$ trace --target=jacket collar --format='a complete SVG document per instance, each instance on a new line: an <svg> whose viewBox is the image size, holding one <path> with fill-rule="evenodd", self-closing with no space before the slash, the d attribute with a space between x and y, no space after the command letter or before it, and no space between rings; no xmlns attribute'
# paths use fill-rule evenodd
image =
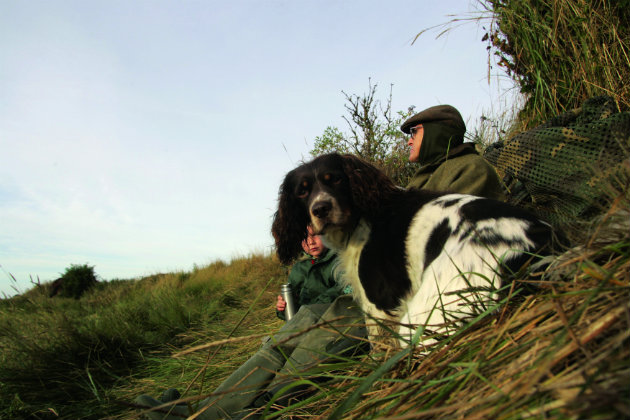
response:
<svg viewBox="0 0 630 420"><path fill-rule="evenodd" d="M463 143L449 150L448 153L438 160L426 165L421 166L415 174L429 172L435 171L434 170L447 160L466 155L471 154L478 154L473 143Z"/></svg>

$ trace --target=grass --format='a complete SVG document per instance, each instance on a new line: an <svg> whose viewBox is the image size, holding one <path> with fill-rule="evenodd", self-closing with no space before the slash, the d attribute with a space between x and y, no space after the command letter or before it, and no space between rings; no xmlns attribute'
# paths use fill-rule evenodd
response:
<svg viewBox="0 0 630 420"><path fill-rule="evenodd" d="M611 96L621 111L628 111L630 107L630 40L630 2L626 0L603 0L599 1L575 0L476 0L477 11L466 15L453 17L447 22L423 29L416 35L416 39L429 31L437 30L440 37L462 25L472 23L481 26L485 32L482 41L486 43L488 54L488 82L496 76L497 81L506 78L514 81L523 102L518 110L519 116L512 129L505 130L501 123L501 117L506 111L506 107L491 112L490 121L482 122L481 129L493 139L497 136L505 138L518 132L536 127L551 117L579 107L586 99L597 96ZM489 138L473 135L475 139L487 143Z"/></svg>
<svg viewBox="0 0 630 420"><path fill-rule="evenodd" d="M319 391L290 406L278 406L272 400L267 408L267 418L376 419L469 418L519 419L524 418L626 418L630 416L630 235L630 195L629 190L630 168L626 168L626 177L611 186L607 212L583 229L580 245L558 256L540 279L519 278L498 309L491 307L450 336L428 349L413 346L402 350L379 342L372 353L356 358L337 357L295 378ZM23 419L136 419L140 413L131 402L140 394L158 396L167 388L176 387L191 398L206 396L259 348L261 336L281 327L273 308L276 294L287 272L272 255L251 255L226 263L221 261L187 272L159 274L138 280L117 280L100 284L79 299L49 297L45 286L37 286L22 295L0 301L0 418Z"/></svg>
<svg viewBox="0 0 630 420"><path fill-rule="evenodd" d="M227 263L219 262L188 272L161 274L134 281L116 281L104 283L78 300L67 298L47 298L46 287L36 287L20 296L0 302L0 418L101 418L129 413L129 402L139 393L159 394L166 388L183 384L188 385L205 361L199 356L182 362L169 357L175 349L225 336L229 333L240 334L276 327L275 313L269 310L280 283L285 277L284 268L269 255L254 255ZM254 342L224 350L228 352L206 369L208 378L194 385L198 389L214 385L221 375L225 376L252 352L255 346ZM249 308L250 314L236 331L231 331L237 320ZM251 296L263 290L263 295L251 309Z"/></svg>
<svg viewBox="0 0 630 420"><path fill-rule="evenodd" d="M521 120L524 124L523 128L532 128L554 115L579 107L586 98L603 95L614 97L621 110L630 110L630 87L626 81L630 79L630 34L627 23L630 18L628 1L548 0L527 0L517 1L495 0L478 0L484 19L491 19L486 37L489 51L496 57L497 65L516 81L527 100L521 112Z"/></svg>
<svg viewBox="0 0 630 420"><path fill-rule="evenodd" d="M519 279L498 310L492 307L452 335L428 349L412 346L403 350L380 343L372 353L356 358L338 358L299 375L300 383L320 390L291 406L268 405L266 418L377 419L465 418L519 419L524 418L622 418L630 416L630 243L628 187L624 184L610 202L609 211L585 232L584 244L559 256L534 285L527 278ZM283 323L275 317L273 302L287 271L271 255L252 255L226 263L221 261L187 272L160 274L137 280L107 282L78 299L48 298L44 287L36 287L16 298L0 300L0 418L25 419L135 419L140 413L131 403L140 393L157 396L170 387L187 390L186 397L206 396L260 347L260 336L276 329ZM325 382L317 380L323 376L331 379Z"/></svg>
<svg viewBox="0 0 630 420"><path fill-rule="evenodd" d="M582 244L554 258L541 277L518 279L499 307L489 308L449 337L428 349L413 346L403 349L388 347L387 343L376 343L374 351L358 358L331 357L335 362L326 363L296 376L296 385L305 385L317 391L289 406L275 404L275 398L264 408L265 418L352 419L491 418L503 419L544 418L552 419L587 418L617 419L630 417L630 299L630 197L626 178L610 201L608 211L586 230ZM192 349L179 356L196 354ZM322 377L330 378L327 382L320 382ZM257 335L245 338L255 340Z"/></svg>

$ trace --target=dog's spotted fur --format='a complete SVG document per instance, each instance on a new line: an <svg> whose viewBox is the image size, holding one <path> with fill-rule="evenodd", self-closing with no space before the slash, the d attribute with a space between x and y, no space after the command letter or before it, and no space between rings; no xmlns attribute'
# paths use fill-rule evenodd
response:
<svg viewBox="0 0 630 420"><path fill-rule="evenodd" d="M321 235L325 244L339 253L345 280L352 288L355 298L369 317L400 321L401 341L406 341L419 325L440 333L447 333L449 323L477 313L491 304L505 272L516 272L529 257L549 244L552 232L550 226L522 210L497 201L466 195L400 189L375 167L351 155L328 154L302 165L287 174L279 192L279 208L275 215L272 228L280 260L288 264L299 254L308 223ZM372 328L369 335L376 335L379 330Z"/></svg>

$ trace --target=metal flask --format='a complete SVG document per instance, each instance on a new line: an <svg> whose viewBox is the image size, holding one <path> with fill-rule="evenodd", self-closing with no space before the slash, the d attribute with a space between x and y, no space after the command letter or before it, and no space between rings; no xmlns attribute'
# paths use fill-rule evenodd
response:
<svg viewBox="0 0 630 420"><path fill-rule="evenodd" d="M288 321L292 318L295 313L295 308L294 299L291 287L289 283L281 285L281 294L286 303L285 311L284 312L285 316L285 320Z"/></svg>

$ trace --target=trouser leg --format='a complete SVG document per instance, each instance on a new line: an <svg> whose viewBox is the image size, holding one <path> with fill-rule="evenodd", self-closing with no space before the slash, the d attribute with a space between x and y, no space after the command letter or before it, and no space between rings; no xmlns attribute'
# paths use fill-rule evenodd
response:
<svg viewBox="0 0 630 420"><path fill-rule="evenodd" d="M277 374L269 386L268 391L255 401L254 406L263 406L275 394L283 388L299 379L305 371L326 360L333 360L337 357L351 353L362 353L369 349L369 345L365 340L367 335L363 313L356 305L349 296L342 296L335 301L322 316L318 322L327 324L321 327L309 331L301 338L300 342L292 352L284 365ZM303 394L305 386L293 388L282 398L276 401L281 405L286 405L288 400L293 396ZM315 381L325 380L325 377L310 378L310 380Z"/></svg>
<svg viewBox="0 0 630 420"><path fill-rule="evenodd" d="M213 396L200 401L197 405L198 409L205 411L198 418L202 420L210 420L228 418L252 403L270 383L278 370L286 363L286 358L301 341L300 335L289 338L317 322L329 305L325 304L322 305L309 305L301 307L294 317L289 321L263 345L261 349L235 371L213 392Z"/></svg>
<svg viewBox="0 0 630 420"><path fill-rule="evenodd" d="M260 406L253 401L270 388L270 382L275 388L284 382L274 379L279 369L285 379L306 366L311 366L324 359L323 354L328 347L335 353L352 346L354 339L348 340L337 332L324 331L319 328L310 329L320 320L330 321L339 316L357 315L361 311L348 310L351 298L339 299L332 304L317 304L304 306L248 360L235 371L207 398L192 404L193 412L191 413L188 407L179 405L172 409L173 416L167 416L162 412L149 412L145 414L152 419L180 419L196 412L202 411L196 418L202 420L230 419L242 416L246 407ZM143 394L135 400L143 406L154 407L163 403ZM335 327L352 334L361 334L360 329L337 326ZM345 319L336 323L350 324L349 320Z"/></svg>
<svg viewBox="0 0 630 420"><path fill-rule="evenodd" d="M361 343L366 334L364 326L365 322L361 310L355 305L350 296L344 295L334 301L318 321L322 326L311 330L304 334L286 362L273 381L272 386L282 382L284 377L291 377L321 362L351 349Z"/></svg>
<svg viewBox="0 0 630 420"><path fill-rule="evenodd" d="M178 405L174 407L167 407L158 411L149 411L144 414L151 419L167 419L171 420L184 418L198 411L203 411L197 418L201 420L208 420L229 419L251 404L269 384L279 369L284 365L287 357L301 341L300 331L304 331L316 323L330 305L326 304L303 306L290 321L284 324L282 328L269 339L255 354L223 381L210 397L191 404L193 412L185 405ZM146 395L141 395L135 399L139 405L146 407L156 407L164 403ZM172 415L166 415L169 410Z"/></svg>

